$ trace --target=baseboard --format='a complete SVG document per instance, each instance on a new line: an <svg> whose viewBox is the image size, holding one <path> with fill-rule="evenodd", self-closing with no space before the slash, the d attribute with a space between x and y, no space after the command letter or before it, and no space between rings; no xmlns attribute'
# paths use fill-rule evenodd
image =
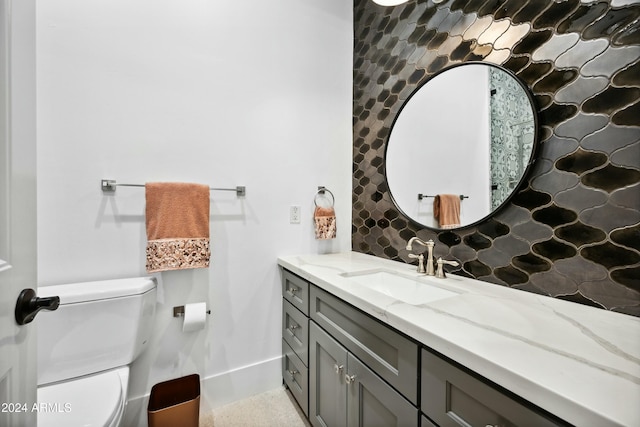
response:
<svg viewBox="0 0 640 427"><path fill-rule="evenodd" d="M215 409L230 403L250 397L282 386L282 356L277 357L204 378L201 378L201 389L200 412L201 416L210 412ZM128 401L123 425L129 427L147 427L146 409L149 401L149 394L133 398Z"/></svg>
<svg viewBox="0 0 640 427"><path fill-rule="evenodd" d="M212 410L230 403L256 395L276 388L282 386L282 356L277 356L275 358L239 368L231 371L209 377L202 381L202 388L201 393L203 402L201 405L201 410Z"/></svg>

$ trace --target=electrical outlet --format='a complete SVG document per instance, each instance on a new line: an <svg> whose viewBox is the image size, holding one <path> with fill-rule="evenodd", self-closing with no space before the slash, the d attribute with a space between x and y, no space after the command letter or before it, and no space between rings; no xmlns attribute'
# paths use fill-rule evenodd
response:
<svg viewBox="0 0 640 427"><path fill-rule="evenodd" d="M294 205L290 206L290 223L293 224L299 224L301 221L301 207L297 205Z"/></svg>

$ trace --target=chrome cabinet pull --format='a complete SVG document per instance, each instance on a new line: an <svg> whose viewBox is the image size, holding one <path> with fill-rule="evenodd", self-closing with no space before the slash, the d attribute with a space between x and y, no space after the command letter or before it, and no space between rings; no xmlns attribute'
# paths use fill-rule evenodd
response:
<svg viewBox="0 0 640 427"><path fill-rule="evenodd" d="M294 323L292 323L289 325L289 329L293 332L293 330L297 329L300 326Z"/></svg>
<svg viewBox="0 0 640 427"><path fill-rule="evenodd" d="M297 288L291 287L288 290L288 292L292 295L294 295L298 290Z"/></svg>
<svg viewBox="0 0 640 427"><path fill-rule="evenodd" d="M352 384L356 379L356 375L350 375L346 374L345 377L345 382L348 384Z"/></svg>
<svg viewBox="0 0 640 427"><path fill-rule="evenodd" d="M300 373L296 370L288 370L288 372L292 378L297 374Z"/></svg>
<svg viewBox="0 0 640 427"><path fill-rule="evenodd" d="M343 369L344 367L343 365L339 365L335 364L334 367L335 373L339 375Z"/></svg>

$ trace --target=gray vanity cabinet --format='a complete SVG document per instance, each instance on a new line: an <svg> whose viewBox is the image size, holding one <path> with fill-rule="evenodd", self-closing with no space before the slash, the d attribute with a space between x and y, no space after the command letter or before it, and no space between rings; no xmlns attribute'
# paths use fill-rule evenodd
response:
<svg viewBox="0 0 640 427"><path fill-rule="evenodd" d="M309 407L309 417L313 426L320 427L360 426L375 427L418 427L418 410L409 402L326 332L312 321L310 325L310 335L309 344L310 348L309 367L310 376Z"/></svg>
<svg viewBox="0 0 640 427"><path fill-rule="evenodd" d="M283 380L305 414L308 414L308 336L309 320L308 316L309 294L309 283L283 269L282 275L283 295L282 328L282 370Z"/></svg>
<svg viewBox="0 0 640 427"><path fill-rule="evenodd" d="M524 426L548 427L568 425L561 420L418 343L339 298L283 269L283 379L314 427L364 427L413 427Z"/></svg>

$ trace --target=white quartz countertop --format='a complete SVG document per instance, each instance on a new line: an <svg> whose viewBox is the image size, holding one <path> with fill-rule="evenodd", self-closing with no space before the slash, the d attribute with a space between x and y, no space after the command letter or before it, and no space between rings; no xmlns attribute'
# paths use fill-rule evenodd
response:
<svg viewBox="0 0 640 427"><path fill-rule="evenodd" d="M353 252L335 254L287 256L278 258L279 265L337 296L365 312L568 422L580 427L625 426L640 427L640 318L625 315L453 275L440 279L419 274L415 266ZM355 278L377 271L384 271L422 282L424 286L442 288L453 292L452 296L421 304L405 302L360 284Z"/></svg>

